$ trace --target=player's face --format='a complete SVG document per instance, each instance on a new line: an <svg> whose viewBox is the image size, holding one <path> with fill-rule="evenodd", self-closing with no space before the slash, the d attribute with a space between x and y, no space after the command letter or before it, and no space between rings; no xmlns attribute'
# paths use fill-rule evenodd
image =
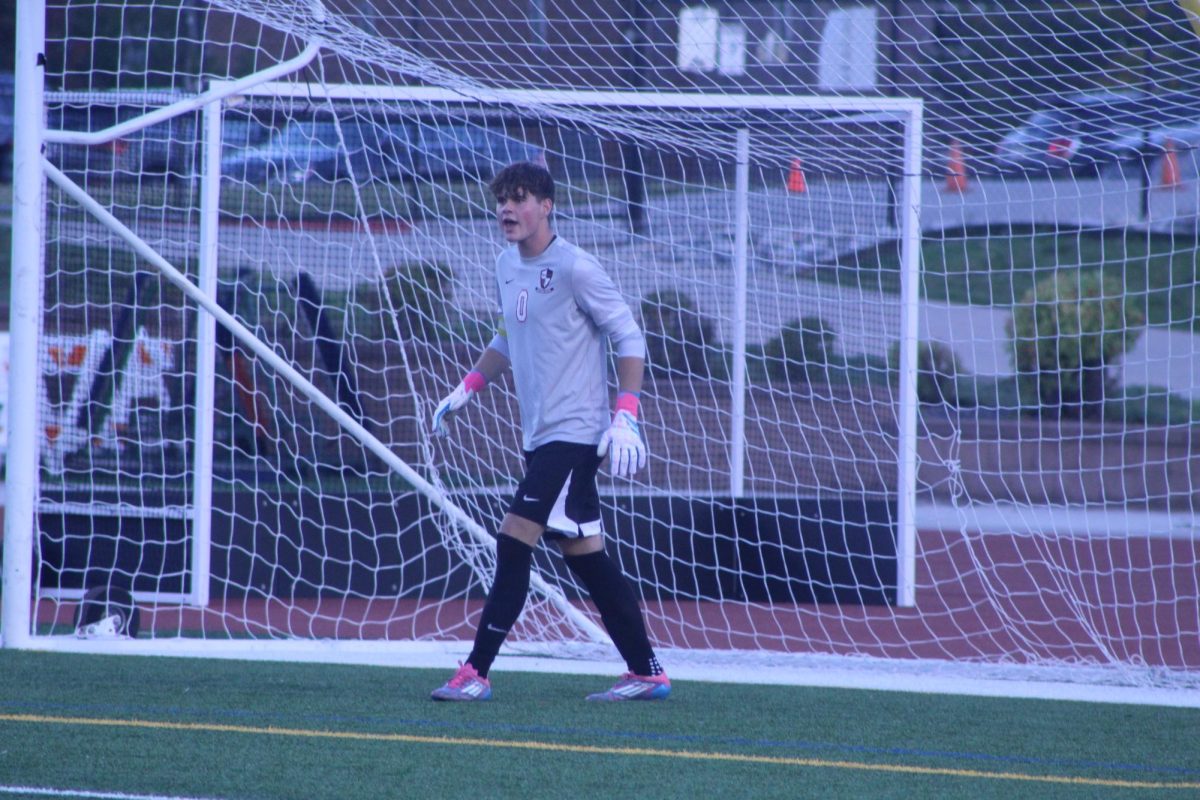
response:
<svg viewBox="0 0 1200 800"><path fill-rule="evenodd" d="M528 257L539 254L549 243L552 237L549 222L553 203L548 199L539 199L530 193L518 190L512 194L497 198L497 218L502 233L507 242L517 244L522 255Z"/></svg>

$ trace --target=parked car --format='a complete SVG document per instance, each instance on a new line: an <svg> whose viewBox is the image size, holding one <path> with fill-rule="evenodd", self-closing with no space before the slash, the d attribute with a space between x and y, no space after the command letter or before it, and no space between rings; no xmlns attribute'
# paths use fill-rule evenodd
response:
<svg viewBox="0 0 1200 800"><path fill-rule="evenodd" d="M171 178L191 177L196 174L199 164L197 117L193 115L184 115L144 128L123 139L128 150L126 161L129 169L152 175L165 175Z"/></svg>
<svg viewBox="0 0 1200 800"><path fill-rule="evenodd" d="M356 119L340 122L345 148L341 146L336 123L331 119L292 120L265 142L257 146L226 150L221 165L223 177L257 183L269 180L292 183L316 179L331 181L350 179L347 159L359 181L366 176L386 180L487 178L508 162L537 158L540 150L495 130L468 124L441 124L425 121L410 123Z"/></svg>
<svg viewBox="0 0 1200 800"><path fill-rule="evenodd" d="M1143 170L1146 163L1162 153L1166 142L1173 134L1176 140L1200 137L1200 96L1181 92L1156 94L1133 91L1103 91L1067 95L1032 113L1019 125L1007 133L997 146L992 167L1002 174L1025 173L1054 173L1084 176L1111 173L1127 174Z"/></svg>
<svg viewBox="0 0 1200 800"><path fill-rule="evenodd" d="M222 177L254 183L270 180L285 183L297 183L316 179L332 182L354 178L362 181L367 176L385 179L397 177L405 159L407 137L405 131L387 123L365 120L304 119L290 121L263 143L256 146L228 149L221 160Z"/></svg>
<svg viewBox="0 0 1200 800"><path fill-rule="evenodd" d="M1034 111L1019 125L1007 133L996 147L994 165L1000 173L1057 172L1094 172L1110 166L1137 161L1144 144L1145 123L1139 125L1135 112L1147 97L1139 93L1125 92L1093 92L1064 96L1045 108Z"/></svg>
<svg viewBox="0 0 1200 800"><path fill-rule="evenodd" d="M75 178L86 172L109 174L115 180L132 180L144 175L164 175L172 178L193 176L198 166L198 113L190 112L128 133L122 137L94 145L50 143L45 150L50 161ZM146 102L121 102L117 97L80 98L52 106L47 113L47 126L49 130L98 131L138 117L159 105L164 105L175 99L175 93L167 91L146 92Z"/></svg>
<svg viewBox="0 0 1200 800"><path fill-rule="evenodd" d="M122 163L127 144L121 140L90 146L64 144L53 142L46 144L45 155L49 161L73 179L79 179L88 171L112 173ZM51 106L47 113L46 126L48 130L93 131L112 126L116 121L116 110L99 104L95 108L72 104Z"/></svg>
<svg viewBox="0 0 1200 800"><path fill-rule="evenodd" d="M409 127L408 142L411 153L410 171L414 176L441 179L487 179L506 164L516 161L537 159L541 153L540 149L511 137L500 131L476 125L419 122Z"/></svg>
<svg viewBox="0 0 1200 800"><path fill-rule="evenodd" d="M227 112L222 121L222 143L221 150L222 158L230 157L256 147L263 145L275 131L272 127L249 116L238 116Z"/></svg>

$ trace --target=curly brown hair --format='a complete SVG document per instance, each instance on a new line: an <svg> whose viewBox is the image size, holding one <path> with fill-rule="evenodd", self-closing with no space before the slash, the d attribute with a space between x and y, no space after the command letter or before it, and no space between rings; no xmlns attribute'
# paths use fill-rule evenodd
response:
<svg viewBox="0 0 1200 800"><path fill-rule="evenodd" d="M499 202L508 197L521 198L527 193L540 200L545 199L554 200L555 184L550 172L543 166L530 162L516 162L505 167L496 174L489 184L489 189Z"/></svg>

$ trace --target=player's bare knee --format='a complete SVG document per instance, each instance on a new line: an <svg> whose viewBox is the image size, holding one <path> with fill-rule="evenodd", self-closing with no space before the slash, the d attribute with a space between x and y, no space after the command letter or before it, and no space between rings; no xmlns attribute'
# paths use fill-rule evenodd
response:
<svg viewBox="0 0 1200 800"><path fill-rule="evenodd" d="M509 513L503 519L499 531L532 547L536 545L545 529L543 525L515 514Z"/></svg>

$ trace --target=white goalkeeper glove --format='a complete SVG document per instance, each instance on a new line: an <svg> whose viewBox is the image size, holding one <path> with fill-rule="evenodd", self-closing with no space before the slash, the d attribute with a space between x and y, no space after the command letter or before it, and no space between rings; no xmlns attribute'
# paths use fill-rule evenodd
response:
<svg viewBox="0 0 1200 800"><path fill-rule="evenodd" d="M473 371L468 373L456 388L445 398L438 405L433 415L432 426L434 435L444 437L450 433L446 423L448 419L466 405L486 384L486 380L481 372Z"/></svg>
<svg viewBox="0 0 1200 800"><path fill-rule="evenodd" d="M644 443L639 434L638 423L633 413L619 404L610 426L604 434L598 447L597 452L600 457L609 456L609 472L618 477L630 477L645 465L647 460L647 451Z"/></svg>

